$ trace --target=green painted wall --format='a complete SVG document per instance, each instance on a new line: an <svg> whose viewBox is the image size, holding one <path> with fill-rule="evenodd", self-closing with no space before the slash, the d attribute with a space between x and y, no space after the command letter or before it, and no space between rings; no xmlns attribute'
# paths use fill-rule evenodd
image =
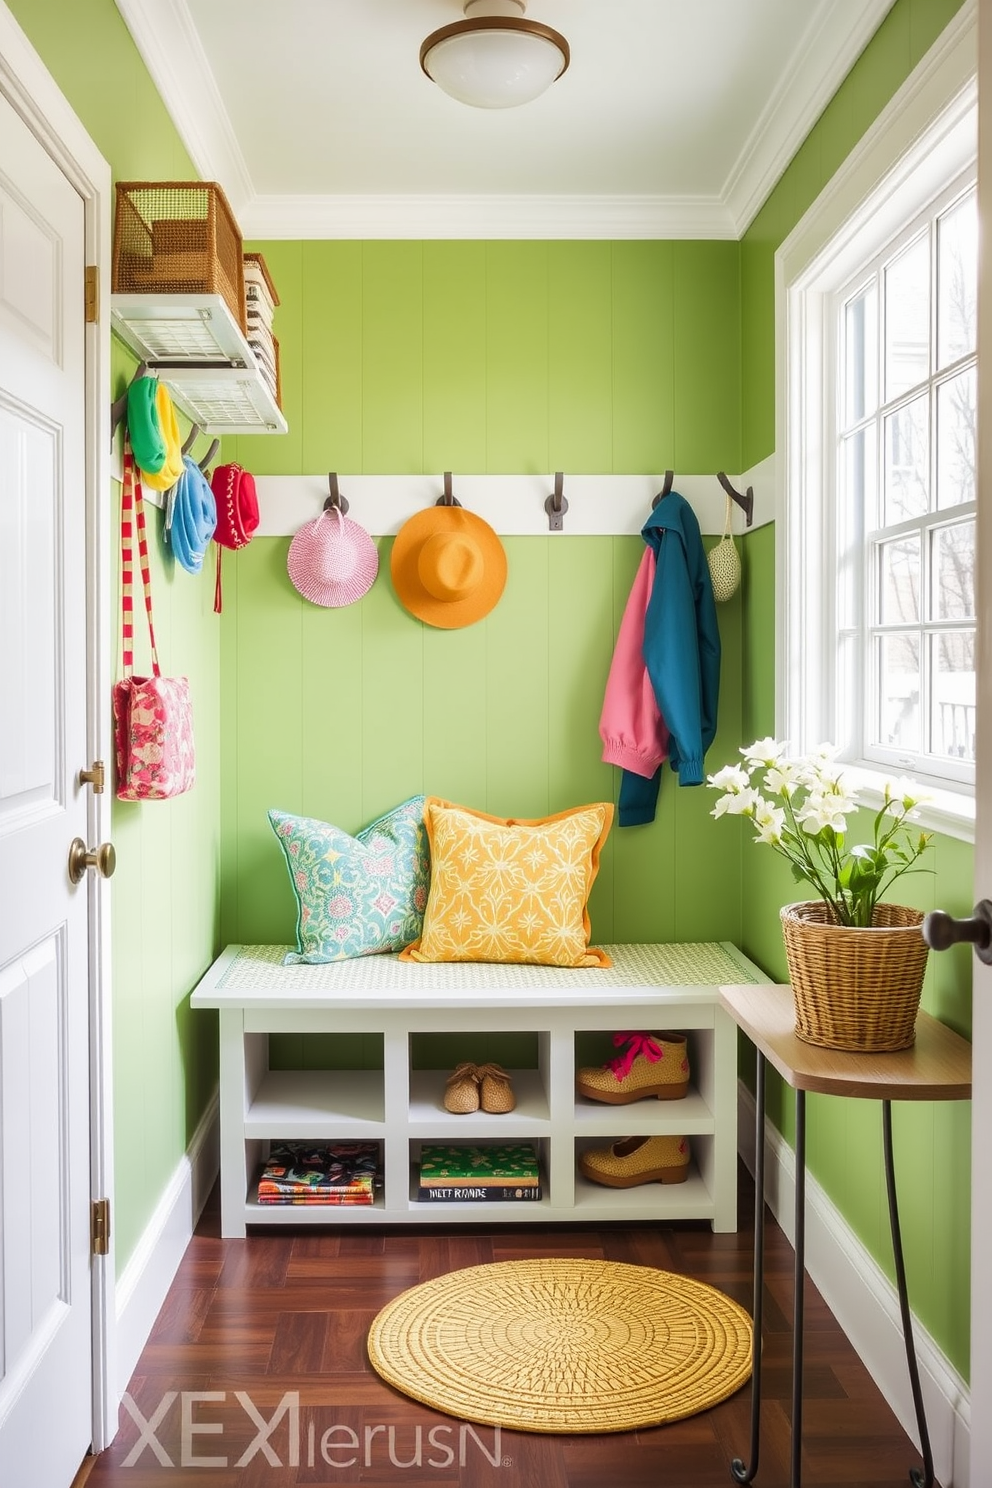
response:
<svg viewBox="0 0 992 1488"><path fill-rule="evenodd" d="M189 676L195 716L197 782L192 792L173 801L144 804L114 803L112 830L119 865L113 882L113 1014L116 1194L113 1221L118 1272L126 1263L179 1163L217 1082L217 1042L214 1015L191 1014L188 993L219 950L219 623L212 611L212 574L192 577L177 569L161 543L162 512L149 508L150 544L156 631L163 670ZM12 0L11 9L119 179L192 179L194 170L112 0ZM114 341L110 398L122 390L134 367L128 352ZM136 671L147 666L147 651L136 647ZM121 489L113 485L115 527Z"/></svg>
<svg viewBox="0 0 992 1488"><path fill-rule="evenodd" d="M774 252L960 6L958 0L898 0L822 116L741 242L743 466L747 468L774 451ZM895 1106L894 1130L900 1209L910 1291L914 1310L958 1370L967 1377L969 1359L970 1267L970 1103ZM880 1113L876 1103L810 1097L808 1109L809 1168L889 1276L893 1275L882 1165ZM774 732L774 527L767 527L745 538L742 607L742 716L745 742ZM745 840L741 864L743 949L777 979L788 980L778 917L779 906L800 896L784 863L770 851ZM973 849L953 839L938 835L930 854L931 874L900 880L898 892L902 901L926 910L938 906L958 915L971 913ZM971 958L961 949L930 958L922 1006L970 1037ZM770 1071L768 1101L770 1116L790 1139L793 1131L793 1097ZM741 1050L745 1068L750 1066L746 1046Z"/></svg>
<svg viewBox="0 0 992 1488"><path fill-rule="evenodd" d="M681 474L740 469L741 443L739 247L724 242L266 242L252 245L263 252L282 301L276 317L288 434L225 441L225 451L261 474L310 474L327 468L355 473L483 472L648 472L673 467Z"/></svg>
<svg viewBox="0 0 992 1488"><path fill-rule="evenodd" d="M738 245L702 243L478 243L262 243L281 301L277 319L289 435L240 438L236 455L256 471L587 471L712 471L739 465ZM223 939L288 942L296 921L292 892L265 814L271 805L328 819L352 832L412 793L432 791L494 813L536 816L584 801L614 798L619 773L600 762L598 719L616 632L642 548L639 537L559 537L508 538L509 580L502 600L490 617L466 630L445 633L420 624L398 605L388 579L390 540L380 540L380 576L364 601L343 610L319 610L300 598L286 576L287 539L258 539L226 565L222 645ZM656 824L612 833L591 902L594 937L602 941L737 938L741 887L735 855L714 843L706 791L679 788L667 778ZM716 759L735 753L741 730L740 606L737 599L720 609L724 660ZM288 1043L279 1054L290 1062L318 1056Z"/></svg>

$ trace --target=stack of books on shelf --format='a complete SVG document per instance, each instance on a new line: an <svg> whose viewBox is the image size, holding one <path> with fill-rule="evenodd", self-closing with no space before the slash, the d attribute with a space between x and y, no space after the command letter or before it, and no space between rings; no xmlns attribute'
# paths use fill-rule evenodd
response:
<svg viewBox="0 0 992 1488"><path fill-rule="evenodd" d="M264 1204L315 1205L340 1206L373 1204L379 1165L379 1144L372 1142L342 1141L333 1144L282 1143L272 1148L258 1184L258 1202Z"/></svg>
<svg viewBox="0 0 992 1488"><path fill-rule="evenodd" d="M277 403L281 406L281 392L279 382L279 358L278 343L273 334L273 321L275 310L280 302L263 257L260 253L244 253L244 276L246 304L247 338L263 378Z"/></svg>
<svg viewBox="0 0 992 1488"><path fill-rule="evenodd" d="M523 1200L539 1201L542 1196L539 1162L534 1146L528 1143L497 1145L422 1145L417 1200L432 1202Z"/></svg>

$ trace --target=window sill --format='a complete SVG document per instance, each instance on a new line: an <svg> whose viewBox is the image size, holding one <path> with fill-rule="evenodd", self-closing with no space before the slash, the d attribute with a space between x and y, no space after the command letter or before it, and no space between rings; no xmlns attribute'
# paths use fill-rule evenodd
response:
<svg viewBox="0 0 992 1488"><path fill-rule="evenodd" d="M918 808L918 820L922 830L938 832L950 837L973 844L975 839L975 801L973 795L920 784L930 798ZM878 770L861 765L844 764L845 780L854 787L859 803L869 809L878 810L884 802L884 788L886 780L892 780L895 772Z"/></svg>

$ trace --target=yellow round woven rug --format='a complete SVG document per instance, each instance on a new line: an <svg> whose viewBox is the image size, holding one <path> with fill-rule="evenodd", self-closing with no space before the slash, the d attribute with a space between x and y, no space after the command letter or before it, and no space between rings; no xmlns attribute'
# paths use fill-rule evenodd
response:
<svg viewBox="0 0 992 1488"><path fill-rule="evenodd" d="M693 1279L639 1265L580 1259L537 1259L486 1264L458 1270L407 1290L382 1309L371 1325L367 1347L374 1370L402 1393L461 1419L533 1432L592 1433L627 1431L683 1418L713 1406L740 1388L750 1378L752 1329L749 1314L725 1294Z"/></svg>

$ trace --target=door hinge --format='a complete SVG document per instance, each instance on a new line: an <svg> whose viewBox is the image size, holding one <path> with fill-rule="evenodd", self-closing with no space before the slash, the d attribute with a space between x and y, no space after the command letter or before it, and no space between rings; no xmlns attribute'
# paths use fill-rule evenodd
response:
<svg viewBox="0 0 992 1488"><path fill-rule="evenodd" d="M94 794L103 794L105 787L105 768L103 760L94 760L89 769L80 769L78 778L81 785L90 784Z"/></svg>
<svg viewBox="0 0 992 1488"><path fill-rule="evenodd" d="M85 269L85 323L95 323L99 316L99 290L98 269L97 265L87 265Z"/></svg>
<svg viewBox="0 0 992 1488"><path fill-rule="evenodd" d="M91 1255L105 1255L109 1254L110 1228L110 1212L109 1199L104 1198L93 1202L91 1206Z"/></svg>

